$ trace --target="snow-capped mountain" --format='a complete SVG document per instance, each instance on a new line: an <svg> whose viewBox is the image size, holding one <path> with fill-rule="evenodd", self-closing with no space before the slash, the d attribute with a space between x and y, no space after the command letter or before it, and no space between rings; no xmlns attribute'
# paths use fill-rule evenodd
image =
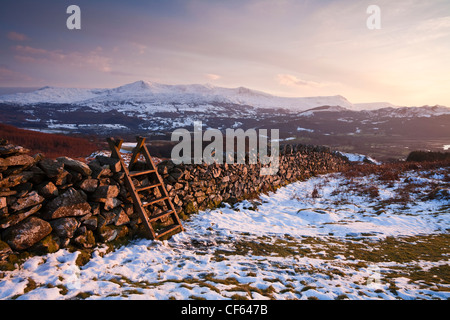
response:
<svg viewBox="0 0 450 320"><path fill-rule="evenodd" d="M119 104L123 106L127 104L133 105L142 104L158 106L178 104L197 105L202 105L214 103L227 103L251 106L255 108L281 108L293 111L304 111L312 108L324 106L338 106L353 110L355 106L342 96L306 97L295 98L274 96L266 93L242 87L234 88L226 88L207 85L169 85L144 81L139 81L111 89L90 89L45 87L29 93L22 93L0 96L0 103L13 103L21 105L43 103L72 104L97 107L102 106L110 107Z"/></svg>

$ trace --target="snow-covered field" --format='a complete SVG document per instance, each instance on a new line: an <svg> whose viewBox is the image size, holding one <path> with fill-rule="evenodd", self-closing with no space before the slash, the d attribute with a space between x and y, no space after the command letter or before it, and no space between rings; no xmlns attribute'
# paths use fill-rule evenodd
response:
<svg viewBox="0 0 450 320"><path fill-rule="evenodd" d="M76 261L79 253L63 250L41 257L33 257L24 262L18 270L0 272L0 299L428 299L450 299L450 200L447 193L430 199L427 195L437 186L450 188L450 173L448 169L440 169L432 172L409 172L401 175L399 181L380 181L377 176L346 178L341 174L325 175L289 185L257 199L198 213L183 223L186 231L162 242L139 239L109 252L106 246L95 250L89 262L83 266L77 266Z"/></svg>

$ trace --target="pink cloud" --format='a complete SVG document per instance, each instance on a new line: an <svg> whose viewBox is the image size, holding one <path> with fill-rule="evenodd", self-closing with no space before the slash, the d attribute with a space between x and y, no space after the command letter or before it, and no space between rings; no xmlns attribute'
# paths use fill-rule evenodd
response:
<svg viewBox="0 0 450 320"><path fill-rule="evenodd" d="M28 46L18 45L12 48L16 53L13 58L22 62L34 63L38 62L43 63L49 63L62 62L68 65L84 68L83 67L93 68L102 72L108 72L112 71L111 65L112 59L103 55L101 46L96 48L96 49L86 53L76 52L72 52L66 53L60 50L48 50L40 48L35 48Z"/></svg>
<svg viewBox="0 0 450 320"><path fill-rule="evenodd" d="M322 84L312 81L300 79L295 76L287 74L278 74L276 78L276 79L281 85L290 86L299 86L318 87L322 85Z"/></svg>
<svg viewBox="0 0 450 320"><path fill-rule="evenodd" d="M210 80L215 81L213 80L217 80L221 78L221 76L216 74L205 74L205 77Z"/></svg>
<svg viewBox="0 0 450 320"><path fill-rule="evenodd" d="M16 71L12 70L7 67L3 66L0 66L0 84L4 85L8 85L12 83L21 82L27 82L32 80L33 79L29 76Z"/></svg>
<svg viewBox="0 0 450 320"><path fill-rule="evenodd" d="M8 39L15 41L24 41L29 39L26 35L12 31L7 34Z"/></svg>

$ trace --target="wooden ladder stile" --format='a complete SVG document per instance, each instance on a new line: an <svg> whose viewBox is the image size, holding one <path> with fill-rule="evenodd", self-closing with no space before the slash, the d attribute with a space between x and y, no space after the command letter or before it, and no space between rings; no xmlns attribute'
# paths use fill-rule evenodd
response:
<svg viewBox="0 0 450 320"><path fill-rule="evenodd" d="M107 141L111 150L111 157L119 160L123 171L125 174L125 184L128 191L131 196L135 210L139 215L143 223L150 238L154 240L159 239L171 233L176 233L184 230L178 215L176 211L161 177L146 146L144 137L136 137L137 141L136 147L133 150L132 156L128 166L126 166L125 162L120 153L123 140L116 140L113 138L108 138ZM156 178L158 182L147 186L135 188L132 177L145 176ZM156 232L151 223L169 216L171 217L173 224L157 231ZM168 209L153 216L149 216L145 208L158 203L163 203ZM144 202L143 203L138 193L144 194L144 192L154 190L155 188L159 190L161 197ZM140 155L144 156L147 169L131 171L138 161Z"/></svg>

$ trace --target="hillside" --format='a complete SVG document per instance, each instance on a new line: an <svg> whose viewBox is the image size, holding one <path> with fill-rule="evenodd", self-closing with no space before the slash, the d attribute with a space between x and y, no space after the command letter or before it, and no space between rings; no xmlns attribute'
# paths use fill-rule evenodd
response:
<svg viewBox="0 0 450 320"><path fill-rule="evenodd" d="M90 300L105 299L210 299L255 300L276 299L325 300L368 299L373 300L450 299L448 258L450 245L449 230L450 217L448 193L436 192L436 186L442 190L449 187L449 167L425 167L421 170L391 166L399 175L383 176L384 170L377 170L371 165L368 172L358 170L343 174L322 175L303 182L297 182L255 199L200 212L184 223L187 230L168 241L152 241L140 239L108 251L106 247L95 249L86 261L85 254L63 250L41 257L30 258L24 262L19 270L4 272L0 283L0 299L86 299Z"/></svg>
<svg viewBox="0 0 450 320"><path fill-rule="evenodd" d="M100 144L95 138L77 137L45 133L35 131L20 129L13 126L2 124L0 122L0 140L3 139L8 140L10 143L22 146L27 149L29 149L32 154L41 153L45 154L48 158L54 158L62 156L68 156L74 158L82 158L87 156L93 152L99 149Z"/></svg>

